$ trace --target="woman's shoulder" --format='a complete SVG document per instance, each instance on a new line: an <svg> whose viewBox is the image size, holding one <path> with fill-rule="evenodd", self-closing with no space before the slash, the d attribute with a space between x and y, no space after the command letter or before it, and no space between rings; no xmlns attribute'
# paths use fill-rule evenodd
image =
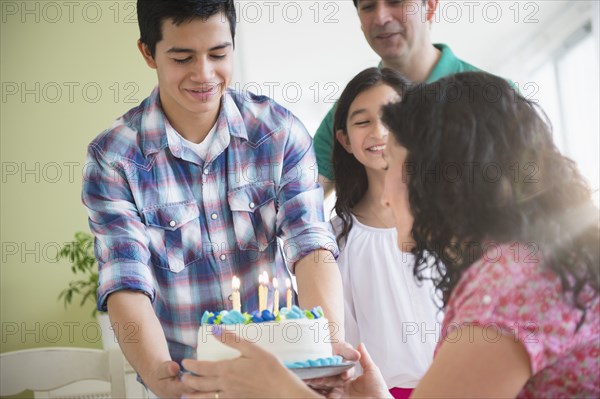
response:
<svg viewBox="0 0 600 399"><path fill-rule="evenodd" d="M539 249L535 244L515 242L511 243L497 243L489 242L481 245L481 257L470 266L461 279L461 281L477 281L480 283L484 280L491 282L496 282L492 285L513 285L536 276L536 278L549 276L541 276L544 272L543 264L544 260Z"/></svg>
<svg viewBox="0 0 600 399"><path fill-rule="evenodd" d="M571 352L581 346L588 347L598 334L599 310L599 302L597 296L591 305L581 328L576 330L583 314L563 292L560 277L550 270L539 248L534 244L512 243L487 247L482 257L471 266L463 275L452 293L446 309L443 331L445 337L452 329L467 325L478 325L489 331L497 333L507 334L522 343L529 355L533 372L537 373L550 365L561 363L560 368L564 370L566 360Z"/></svg>
<svg viewBox="0 0 600 399"><path fill-rule="evenodd" d="M575 326L580 315L579 311L567 299L563 293L560 277L549 268L540 251L535 245L519 243L497 245L484 251L483 256L464 273L453 290L447 308L448 321L456 316L459 320L465 319L482 322L491 321L502 323L541 323L541 320L562 319L564 325Z"/></svg>
<svg viewBox="0 0 600 399"><path fill-rule="evenodd" d="M542 263L542 257L536 249L520 243L501 244L487 243L481 248L482 256L469 267L462 275L452 292L447 308L450 314L455 310L473 306L480 310L487 309L499 305L503 307L519 306L524 304L544 292L555 291L560 284L558 277L550 272L545 272Z"/></svg>

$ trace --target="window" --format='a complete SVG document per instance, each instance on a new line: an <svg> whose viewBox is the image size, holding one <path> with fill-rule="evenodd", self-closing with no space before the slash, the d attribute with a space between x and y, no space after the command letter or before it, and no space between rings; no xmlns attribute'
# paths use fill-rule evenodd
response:
<svg viewBox="0 0 600 399"><path fill-rule="evenodd" d="M535 96L553 124L555 141L563 154L576 161L582 173L595 191L596 203L599 199L598 190L600 183L599 161L600 155L599 92L598 69L594 61L598 58L594 37L591 31L591 24L588 23L566 41L562 47L552 57L533 73L532 80L537 83L539 90Z"/></svg>

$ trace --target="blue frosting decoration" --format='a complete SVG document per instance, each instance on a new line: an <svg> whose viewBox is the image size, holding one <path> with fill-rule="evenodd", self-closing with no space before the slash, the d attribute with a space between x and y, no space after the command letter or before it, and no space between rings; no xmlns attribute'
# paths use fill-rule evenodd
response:
<svg viewBox="0 0 600 399"><path fill-rule="evenodd" d="M261 314L257 311L253 311L251 315L252 316L251 321L255 323L259 323L264 322L264 321L261 316Z"/></svg>
<svg viewBox="0 0 600 399"><path fill-rule="evenodd" d="M324 317L324 312L320 306L314 308L309 311L304 311L294 304L291 309L286 307L281 308L278 313L274 313L269 310L258 311L254 311L250 314L246 313L242 313L236 310L224 310L220 312L213 312L205 311L201 318L201 325L217 325L221 324L226 325L254 323L258 323L291 319L318 319Z"/></svg>
<svg viewBox="0 0 600 399"><path fill-rule="evenodd" d="M343 358L340 356L332 356L334 357L321 358L312 360L308 360L303 362L284 362L285 366L290 369L305 368L314 367L331 366L335 366L340 364L343 362Z"/></svg>
<svg viewBox="0 0 600 399"><path fill-rule="evenodd" d="M270 310L263 310L261 314L262 319L266 322L275 320L275 316L273 314Z"/></svg>
<svg viewBox="0 0 600 399"><path fill-rule="evenodd" d="M227 325L238 324L243 324L246 319L239 311L233 310L228 312L224 310L221 314L221 324Z"/></svg>
<svg viewBox="0 0 600 399"><path fill-rule="evenodd" d="M282 308L280 311L280 315L282 318L285 317L285 319L301 319L306 318L305 314L304 313L298 306L294 305L293 305L291 309L287 308Z"/></svg>
<svg viewBox="0 0 600 399"><path fill-rule="evenodd" d="M209 321L212 317L214 320L214 314L210 312L206 311L202 314L201 323L203 325L207 324L211 324L213 323Z"/></svg>

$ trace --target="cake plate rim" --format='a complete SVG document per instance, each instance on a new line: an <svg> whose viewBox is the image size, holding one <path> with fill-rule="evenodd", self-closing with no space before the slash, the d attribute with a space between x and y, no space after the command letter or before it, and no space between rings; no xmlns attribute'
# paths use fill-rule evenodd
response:
<svg viewBox="0 0 600 399"><path fill-rule="evenodd" d="M336 365L330 365L310 367L300 368L287 368L292 372L300 378L304 380L308 379L321 378L329 377L338 375L354 366L357 362L343 362Z"/></svg>

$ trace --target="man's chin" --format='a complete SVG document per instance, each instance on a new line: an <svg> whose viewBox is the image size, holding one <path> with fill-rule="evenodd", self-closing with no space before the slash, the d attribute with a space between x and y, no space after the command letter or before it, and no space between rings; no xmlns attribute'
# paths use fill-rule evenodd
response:
<svg viewBox="0 0 600 399"><path fill-rule="evenodd" d="M384 65L391 65L398 64L404 57L404 52L399 49L385 49L377 53L382 60Z"/></svg>

